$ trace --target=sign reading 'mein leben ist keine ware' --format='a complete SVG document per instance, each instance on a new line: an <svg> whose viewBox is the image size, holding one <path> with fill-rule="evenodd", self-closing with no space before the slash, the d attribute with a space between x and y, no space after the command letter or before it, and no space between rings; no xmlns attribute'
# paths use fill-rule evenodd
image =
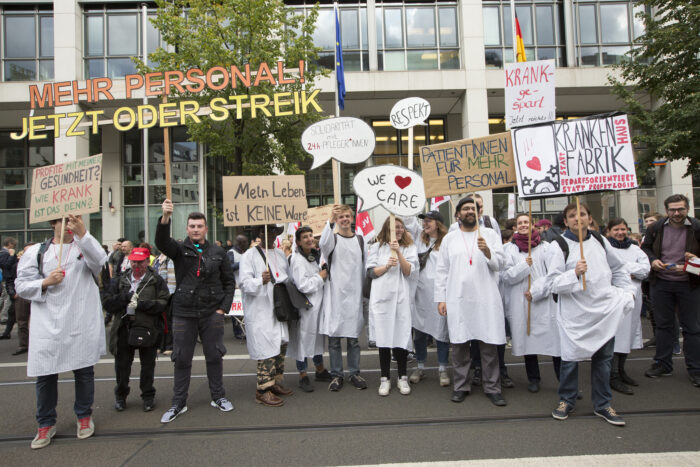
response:
<svg viewBox="0 0 700 467"><path fill-rule="evenodd" d="M307 207L305 181L303 175L289 175L287 176L232 176L222 177L224 220L224 226L234 226L257 225L273 223L306 222L307 216Z"/></svg>

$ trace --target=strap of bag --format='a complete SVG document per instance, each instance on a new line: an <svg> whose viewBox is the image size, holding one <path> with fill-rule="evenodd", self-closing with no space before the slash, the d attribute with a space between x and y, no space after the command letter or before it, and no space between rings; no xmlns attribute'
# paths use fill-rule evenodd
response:
<svg viewBox="0 0 700 467"><path fill-rule="evenodd" d="M256 248L263 260L263 262L267 264L267 261L266 256L260 246L256 245ZM270 275L271 283L275 285L276 281L273 275L271 273ZM269 267L268 265L268 269L269 271Z"/></svg>

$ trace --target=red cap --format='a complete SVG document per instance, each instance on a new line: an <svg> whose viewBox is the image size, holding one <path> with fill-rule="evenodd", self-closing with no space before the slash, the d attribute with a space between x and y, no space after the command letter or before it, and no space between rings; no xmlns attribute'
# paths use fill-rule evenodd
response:
<svg viewBox="0 0 700 467"><path fill-rule="evenodd" d="M128 257L128 260L138 261L142 261L148 259L150 256L149 250L145 248L133 248L133 249Z"/></svg>

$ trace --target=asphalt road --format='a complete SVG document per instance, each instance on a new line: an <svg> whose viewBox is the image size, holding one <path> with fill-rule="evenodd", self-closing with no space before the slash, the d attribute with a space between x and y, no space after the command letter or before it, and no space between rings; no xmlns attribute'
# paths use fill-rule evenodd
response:
<svg viewBox="0 0 700 467"><path fill-rule="evenodd" d="M377 354L363 346L362 368L370 389L361 392L347 385L338 393L330 393L321 382L313 393L295 392L280 409L255 404L255 365L247 356L245 345L233 339L229 327L225 341L229 352L224 365L226 391L236 410L224 414L209 406L209 394L200 347L194 365L187 413L165 426L158 421L169 405L172 392L172 362L160 356L156 370L156 411L145 414L141 409L137 378L132 380L127 410L118 414L113 408L114 367L108 356L96 366L96 388L94 414L97 435L87 440L75 439L75 417L72 411L73 387L70 373L60 375L57 435L49 447L33 452L28 446L36 431L34 383L26 375L26 356L10 356L18 341L0 341L0 404L3 422L0 426L0 464L5 465L214 465L338 465L453 461L472 459L499 459L581 455L697 451L700 446L700 390L689 383L682 358L675 359L676 369L672 377L653 380L642 375L650 364L653 350L634 351L628 362L628 372L641 383L632 397L614 392L613 405L627 420L626 428L613 427L592 414L589 364L581 364L581 387L585 396L570 419L562 422L551 418L550 413L558 401L552 363L541 358L542 391L530 395L521 358L505 355L516 388L503 390L509 406L495 408L477 387L461 405L450 402L451 388L439 388L436 368L429 369L427 378L414 387L411 396L401 396L395 387L387 398L377 396L379 378ZM297 374L293 361L288 361L287 385L296 389ZM435 352L430 351L427 364L435 365ZM138 376L139 363L135 361L132 375Z"/></svg>

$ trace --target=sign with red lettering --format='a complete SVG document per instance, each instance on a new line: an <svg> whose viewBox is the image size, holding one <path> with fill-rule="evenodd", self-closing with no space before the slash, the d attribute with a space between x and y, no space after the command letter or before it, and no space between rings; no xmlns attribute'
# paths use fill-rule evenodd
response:
<svg viewBox="0 0 700 467"><path fill-rule="evenodd" d="M96 212L100 210L100 193L102 153L91 157L61 164L34 168L32 176L32 184L30 204L30 224L62 218L70 214L75 215Z"/></svg>
<svg viewBox="0 0 700 467"><path fill-rule="evenodd" d="M587 192L632 189L638 187L632 145L627 116L623 114L594 116L581 119L555 122L536 126L519 128L512 130L512 136L519 194L521 198L549 197Z"/></svg>
<svg viewBox="0 0 700 467"><path fill-rule="evenodd" d="M505 64L505 122L508 129L522 126L548 122L555 120L555 60L541 60L541 61L509 63Z"/></svg>

